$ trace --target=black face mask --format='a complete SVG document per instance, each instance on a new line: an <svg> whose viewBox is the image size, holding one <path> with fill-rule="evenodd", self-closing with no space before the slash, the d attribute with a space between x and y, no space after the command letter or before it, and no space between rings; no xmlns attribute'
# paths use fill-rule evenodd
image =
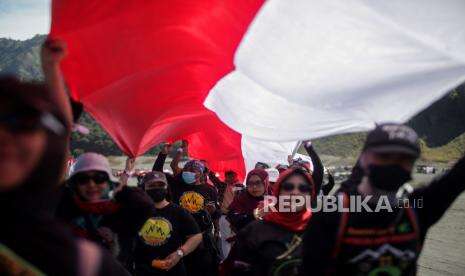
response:
<svg viewBox="0 0 465 276"><path fill-rule="evenodd" d="M411 180L411 176L409 172L399 165L369 165L368 170L368 177L370 181L371 185L381 190L388 191L396 191L405 183Z"/></svg>
<svg viewBox="0 0 465 276"><path fill-rule="evenodd" d="M151 197L153 201L157 203L163 201L166 197L167 193L167 189L163 188L155 188L146 191L149 196Z"/></svg>

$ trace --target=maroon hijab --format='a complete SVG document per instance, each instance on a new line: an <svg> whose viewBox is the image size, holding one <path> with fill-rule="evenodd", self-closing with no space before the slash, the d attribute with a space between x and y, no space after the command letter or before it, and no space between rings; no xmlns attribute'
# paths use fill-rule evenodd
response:
<svg viewBox="0 0 465 276"><path fill-rule="evenodd" d="M252 196L247 190L234 197L233 201L228 209L238 213L253 213L254 209L258 207L259 203L264 200L264 196L256 197ZM254 169L248 173L246 180L246 185L248 184L249 180L253 175L257 175L263 181L265 190L265 194L267 193L269 185L268 177L268 173L263 169Z"/></svg>

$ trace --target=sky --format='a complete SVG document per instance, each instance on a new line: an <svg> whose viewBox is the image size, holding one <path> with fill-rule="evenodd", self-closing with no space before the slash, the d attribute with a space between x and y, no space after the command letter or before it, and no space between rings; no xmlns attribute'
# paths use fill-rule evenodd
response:
<svg viewBox="0 0 465 276"><path fill-rule="evenodd" d="M37 34L46 34L49 32L50 24L50 0L0 0L0 37L13 38L11 39L23 40L28 39Z"/></svg>

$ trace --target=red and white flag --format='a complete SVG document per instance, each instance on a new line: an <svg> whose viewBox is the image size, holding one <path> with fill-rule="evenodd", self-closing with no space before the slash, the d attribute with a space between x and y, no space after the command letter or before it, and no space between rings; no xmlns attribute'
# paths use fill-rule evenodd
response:
<svg viewBox="0 0 465 276"><path fill-rule="evenodd" d="M140 155L156 144L168 140L187 139L192 157L207 160L212 169L218 171L233 169L243 176L245 172L244 160L249 168L257 161L282 163L300 140L335 134L369 129L378 121L405 121L465 80L465 31L464 2L460 0L363 1L269 0L264 5L262 0L172 0L168 1L82 0L53 0L52 5L52 21L51 36L67 41L69 54L61 66L72 93L109 133L124 152L132 156Z"/></svg>

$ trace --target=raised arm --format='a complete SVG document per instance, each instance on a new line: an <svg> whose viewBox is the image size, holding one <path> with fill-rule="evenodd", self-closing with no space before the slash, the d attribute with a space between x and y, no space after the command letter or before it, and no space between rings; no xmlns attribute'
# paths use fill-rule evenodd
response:
<svg viewBox="0 0 465 276"><path fill-rule="evenodd" d="M181 169L179 167L179 163L184 153L185 154L188 156L188 144L187 140L184 140L183 139L181 148L178 149L175 156L172 161L170 165L173 171L173 175L176 175L180 173L181 171Z"/></svg>
<svg viewBox="0 0 465 276"><path fill-rule="evenodd" d="M176 153L175 157L173 159L170 164L170 166L173 172L173 175L178 175L180 172L181 171L179 167L179 163L181 159L183 154L183 150L180 148L179 148Z"/></svg>
<svg viewBox="0 0 465 276"><path fill-rule="evenodd" d="M69 96L66 92L65 86L60 67L60 63L67 53L65 44L63 41L47 39L42 47L41 54L41 60L45 81L48 88L47 91L49 100L56 108L56 110L63 119L67 127L71 129L72 123L72 111L69 99Z"/></svg>
<svg viewBox="0 0 465 276"><path fill-rule="evenodd" d="M226 186L226 183L221 181L215 174L216 173L210 170L208 174L208 176L211 181L215 186L218 189L219 193L222 193L224 190Z"/></svg>
<svg viewBox="0 0 465 276"><path fill-rule="evenodd" d="M330 171L328 171L328 183L324 184L321 189L322 189L323 195L328 195L335 185L334 177Z"/></svg>
<svg viewBox="0 0 465 276"><path fill-rule="evenodd" d="M120 176L119 179L120 182L118 187L115 189L115 193L119 192L120 191L127 185L129 177L130 177L132 172L133 172L135 165L135 163L136 159L134 158L127 157L125 165L125 168L123 172Z"/></svg>
<svg viewBox="0 0 465 276"><path fill-rule="evenodd" d="M317 192L321 189L323 181L324 171L324 167L320 158L314 149L313 145L310 141L306 141L304 142L303 143L305 148L311 159L313 163L313 170L312 177L315 183Z"/></svg>
<svg viewBox="0 0 465 276"><path fill-rule="evenodd" d="M171 145L168 143L164 143L161 151L158 155L153 166L152 171L156 171L163 172L164 162L165 164L166 159L171 148Z"/></svg>

